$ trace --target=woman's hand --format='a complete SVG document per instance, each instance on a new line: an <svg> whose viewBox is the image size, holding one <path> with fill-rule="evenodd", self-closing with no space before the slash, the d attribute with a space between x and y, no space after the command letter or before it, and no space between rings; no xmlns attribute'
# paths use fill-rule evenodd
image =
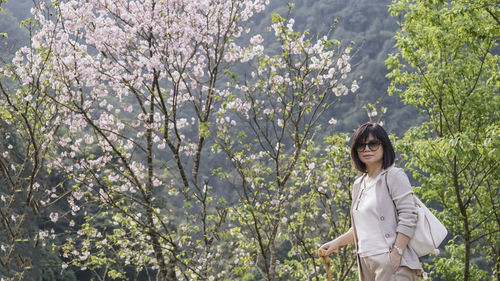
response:
<svg viewBox="0 0 500 281"><path fill-rule="evenodd" d="M318 253L319 257L326 257L330 256L333 252L338 252L338 248L339 246L336 240L333 240L324 244L318 249Z"/></svg>
<svg viewBox="0 0 500 281"><path fill-rule="evenodd" d="M396 272L400 265L401 259L402 257L397 251L393 250L389 253L389 257L391 264L393 265L393 269L395 273Z"/></svg>

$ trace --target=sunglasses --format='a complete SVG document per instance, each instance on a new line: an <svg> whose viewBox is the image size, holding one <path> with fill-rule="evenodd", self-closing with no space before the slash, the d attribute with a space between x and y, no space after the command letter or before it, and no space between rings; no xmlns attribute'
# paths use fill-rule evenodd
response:
<svg viewBox="0 0 500 281"><path fill-rule="evenodd" d="M377 140L373 141L371 141L367 143L363 143L361 142L356 145L356 150L359 152L361 152L365 150L365 149L367 145L370 151L374 151L378 150L378 149L381 144L381 142Z"/></svg>

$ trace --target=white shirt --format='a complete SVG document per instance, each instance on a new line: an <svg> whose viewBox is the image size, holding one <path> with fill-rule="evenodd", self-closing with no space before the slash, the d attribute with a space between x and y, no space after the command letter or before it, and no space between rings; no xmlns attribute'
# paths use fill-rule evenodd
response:
<svg viewBox="0 0 500 281"><path fill-rule="evenodd" d="M383 232L379 228L378 216L376 212L377 202L376 184L380 177L380 173L367 187L365 183L366 177L363 180L359 194L354 204L353 217L357 232L358 240L358 254L361 256L369 256L389 252L389 249L383 236Z"/></svg>

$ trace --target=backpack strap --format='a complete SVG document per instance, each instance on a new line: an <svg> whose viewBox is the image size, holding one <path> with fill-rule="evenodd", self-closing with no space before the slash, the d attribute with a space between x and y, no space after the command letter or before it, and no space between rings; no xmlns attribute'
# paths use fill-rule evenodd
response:
<svg viewBox="0 0 500 281"><path fill-rule="evenodd" d="M387 190L389 194L390 197L391 195L391 199L392 201L392 197L388 183L388 172L386 172L385 175L385 181Z"/></svg>
<svg viewBox="0 0 500 281"><path fill-rule="evenodd" d="M397 210L396 205L393 200L392 197L388 183L388 177L387 179L388 172L386 172L385 175L385 181L387 190L392 202L394 207L394 211L396 219L397 221L398 219L398 214Z"/></svg>

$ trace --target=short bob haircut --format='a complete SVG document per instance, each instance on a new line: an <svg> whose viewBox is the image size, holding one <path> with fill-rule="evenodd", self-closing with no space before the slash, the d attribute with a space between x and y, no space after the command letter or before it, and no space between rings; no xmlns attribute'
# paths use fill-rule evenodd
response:
<svg viewBox="0 0 500 281"><path fill-rule="evenodd" d="M394 164L395 158L395 154L393 146L390 140L386 131L379 124L371 122L367 122L359 127L355 133L353 137L351 148L351 155L355 168L361 172L366 173L366 166L359 158L356 148L359 142L364 142L368 137L370 133L375 138L380 141L383 147L383 153L382 168L386 169Z"/></svg>

